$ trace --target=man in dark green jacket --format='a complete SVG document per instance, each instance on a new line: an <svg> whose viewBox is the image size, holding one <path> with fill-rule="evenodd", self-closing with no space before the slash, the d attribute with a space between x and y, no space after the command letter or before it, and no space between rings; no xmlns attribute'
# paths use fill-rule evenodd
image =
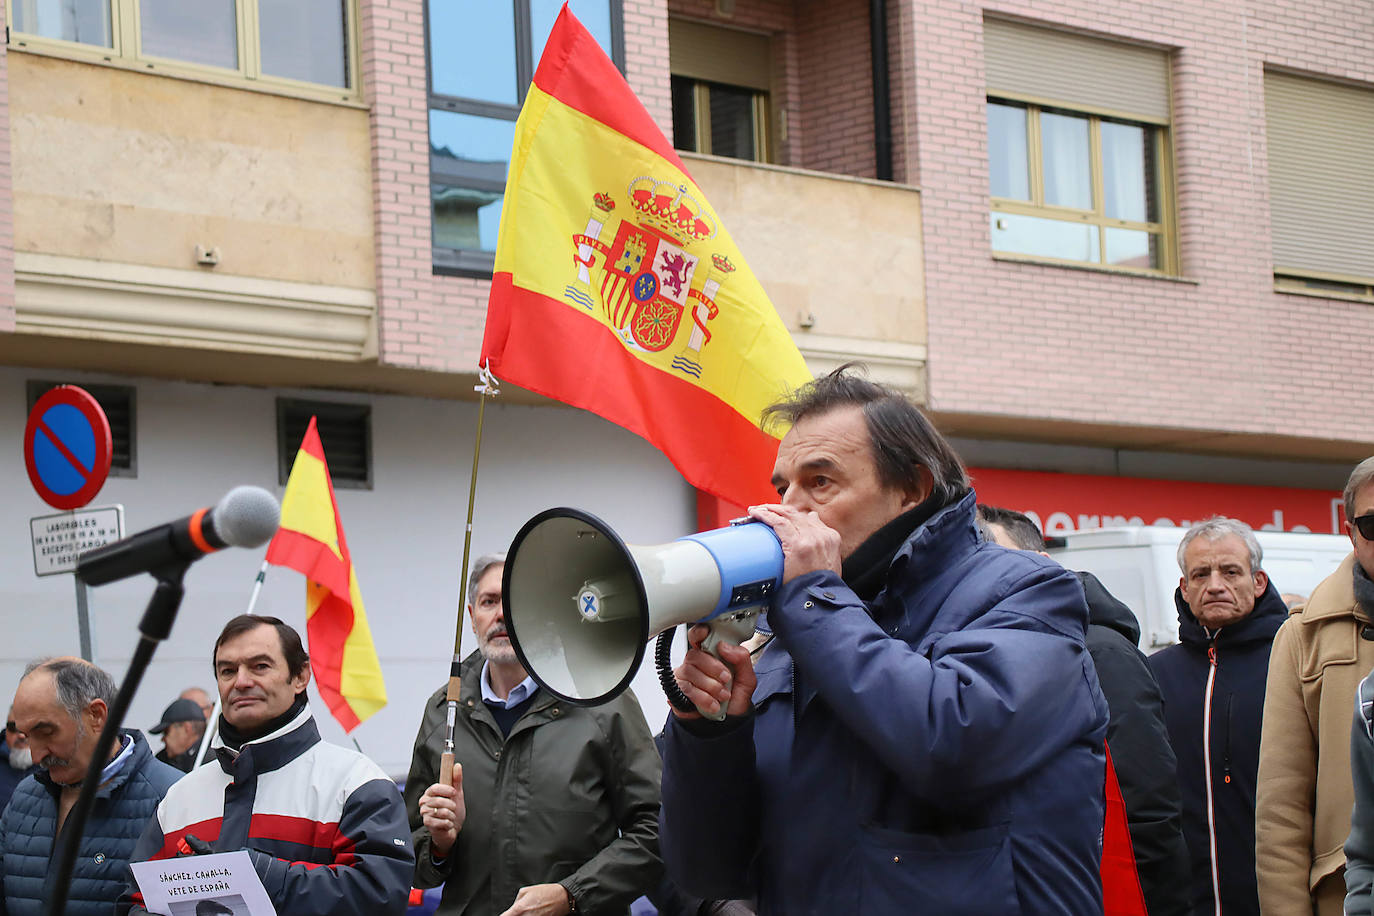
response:
<svg viewBox="0 0 1374 916"><path fill-rule="evenodd" d="M475 561L468 585L468 607L480 648L463 662L461 698L456 722L454 787L437 784L444 739L447 688L436 691L427 701L404 791L416 852L416 887L445 886L438 913L489 916L501 914L628 913L630 902L655 887L661 874L658 840L660 761L640 708L630 692L594 709L570 705L538 688L521 666L507 637L501 601L502 555L486 555Z"/></svg>

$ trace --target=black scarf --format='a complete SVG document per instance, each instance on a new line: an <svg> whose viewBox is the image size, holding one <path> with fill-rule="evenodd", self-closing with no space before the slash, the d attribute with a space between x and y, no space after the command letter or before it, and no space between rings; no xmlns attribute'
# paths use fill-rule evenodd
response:
<svg viewBox="0 0 1374 916"><path fill-rule="evenodd" d="M1353 564L1354 590L1357 604L1368 617L1374 618L1374 583L1358 561Z"/></svg>
<svg viewBox="0 0 1374 916"><path fill-rule="evenodd" d="M912 509L900 515L879 529L853 551L842 563L841 578L864 602L871 602L885 586L887 572L896 553L918 527L932 517L940 507L932 496Z"/></svg>
<svg viewBox="0 0 1374 916"><path fill-rule="evenodd" d="M219 722L219 733L225 747L238 752L244 742L253 740L276 731L294 719L307 705L307 693L303 691L296 696L289 709L279 716L250 731L241 731L235 727L221 714Z"/></svg>

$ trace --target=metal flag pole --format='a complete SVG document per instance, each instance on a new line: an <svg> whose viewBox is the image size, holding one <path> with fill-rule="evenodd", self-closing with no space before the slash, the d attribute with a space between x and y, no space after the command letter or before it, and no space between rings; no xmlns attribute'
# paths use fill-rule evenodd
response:
<svg viewBox="0 0 1374 916"><path fill-rule="evenodd" d="M460 597L447 697L444 747L440 764L439 783L450 787L453 783L456 718L461 688L462 637L464 625L463 609L470 554L473 516L482 438L486 397L499 395L499 382L491 372L489 363L478 368L478 376L481 383L473 389L480 395L479 404L461 568L459 581Z"/></svg>
<svg viewBox="0 0 1374 916"><path fill-rule="evenodd" d="M197 769L205 759L208 748L217 731L217 726L222 710L222 699L217 688L214 707L203 738L198 749L191 770ZM269 564L265 559L256 576L253 588L245 614L252 614L261 591Z"/></svg>

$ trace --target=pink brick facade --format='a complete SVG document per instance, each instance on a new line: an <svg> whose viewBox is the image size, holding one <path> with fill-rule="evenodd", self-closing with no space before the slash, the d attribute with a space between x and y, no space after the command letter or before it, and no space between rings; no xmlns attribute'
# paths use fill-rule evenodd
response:
<svg viewBox="0 0 1374 916"><path fill-rule="evenodd" d="M1349 24L1374 22L1374 4L1361 0L1358 15L1338 0L1321 0L1298 9L1280 3L1044 0L928 4L895 0L888 5L894 177L922 188L931 408L951 425L974 423L980 435L1035 436L1044 428L1090 443L1101 428L1157 430L1150 445L1197 447L1205 435L1368 442L1367 400L1350 396L1347 377L1374 339L1374 309L1368 303L1273 292L1265 137L1264 68L1275 67L1374 86L1374 42ZM1147 277L993 259L989 245L983 16L1001 16L1162 49L1171 55L1172 132L1180 278ZM422 0L365 0L361 4L363 87L371 107L375 176L379 359L389 366L441 372L472 372L480 343L488 284L484 280L436 275L431 266L427 118ZM874 170L868 4L854 0L738 0L726 15L714 0L627 0L623 9L626 67L631 84L659 123L669 130L668 17L672 16L763 32L774 39L774 106L785 113L786 137L775 142L776 162L866 177Z"/></svg>
<svg viewBox="0 0 1374 916"><path fill-rule="evenodd" d="M905 141L915 166L906 177L923 188L930 350L930 404L938 413L1004 418L1024 429L1044 420L1369 442L1368 397L1355 395L1347 373L1374 340L1374 308L1364 303L1273 292L1265 146L1264 71L1266 65L1363 83L1374 91L1374 44L1349 24L1371 22L1372 5L1323 2L1294 8L1275 3L1057 2L911 4L903 11L904 31L914 55L904 111L915 122ZM1182 279L1156 279L993 260L989 253L987 167L981 37L985 12L1172 49L1173 131Z"/></svg>

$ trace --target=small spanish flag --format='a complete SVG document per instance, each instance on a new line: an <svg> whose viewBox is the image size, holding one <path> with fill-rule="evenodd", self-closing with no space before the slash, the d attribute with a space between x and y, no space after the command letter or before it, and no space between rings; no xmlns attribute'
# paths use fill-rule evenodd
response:
<svg viewBox="0 0 1374 916"><path fill-rule="evenodd" d="M593 412L640 435L661 450L692 485L742 506L774 498L768 483L781 431L760 429L761 409L812 379L800 353L731 238L680 159L609 58L565 6L554 25L517 123L502 213L481 362L502 380Z"/></svg>
<svg viewBox="0 0 1374 916"><path fill-rule="evenodd" d="M283 497L280 528L269 545L266 560L270 563L295 569L306 577L307 627L308 648L317 689L331 712L347 733L387 704L385 687L341 521L322 444L312 417L292 467Z"/></svg>

